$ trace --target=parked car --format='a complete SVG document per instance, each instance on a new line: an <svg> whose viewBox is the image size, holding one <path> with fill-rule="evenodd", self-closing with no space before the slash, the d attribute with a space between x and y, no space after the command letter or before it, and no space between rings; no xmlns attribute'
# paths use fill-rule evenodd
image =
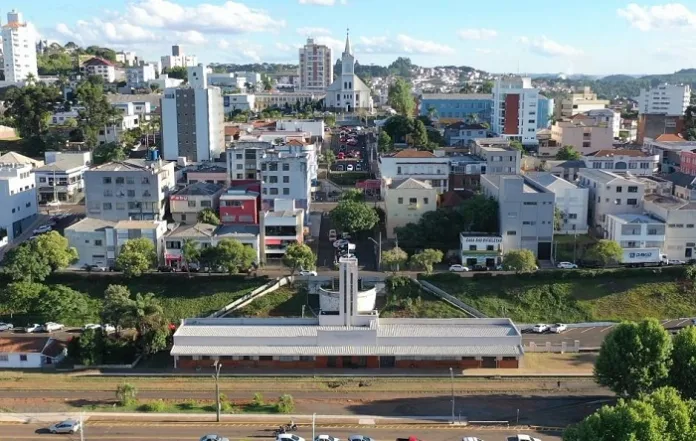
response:
<svg viewBox="0 0 696 441"><path fill-rule="evenodd" d="M562 261L563 262L559 262L556 266L560 269L576 269L579 267L575 264L570 262Z"/></svg>
<svg viewBox="0 0 696 441"><path fill-rule="evenodd" d="M343 152L339 152L337 156L337 159L340 160L344 160L345 158L345 154Z"/></svg>
<svg viewBox="0 0 696 441"><path fill-rule="evenodd" d="M66 327L62 324L54 322L48 322L39 327L39 329L35 332L53 332L61 330L65 328Z"/></svg>
<svg viewBox="0 0 696 441"><path fill-rule="evenodd" d="M340 441L340 438L337 438L330 435L324 434L320 434L315 437L314 441Z"/></svg>
<svg viewBox="0 0 696 441"><path fill-rule="evenodd" d="M344 169L343 165L337 165L336 167L336 171L344 171Z"/></svg>
<svg viewBox="0 0 696 441"><path fill-rule="evenodd" d="M671 265L682 265L686 264L686 262L682 260L676 259L670 259L669 261L668 259L668 264Z"/></svg>
<svg viewBox="0 0 696 441"><path fill-rule="evenodd" d="M356 164L356 168L355 166L356 171L362 171L362 165L360 164Z"/></svg>
<svg viewBox="0 0 696 441"><path fill-rule="evenodd" d="M114 326L109 324L101 325L103 324L87 324L82 327L83 331L91 329L102 329L107 333L111 333L116 331L114 330L116 330Z"/></svg>
<svg viewBox="0 0 696 441"><path fill-rule="evenodd" d="M33 230L33 234L36 235L38 235L46 233L52 231L52 227L49 225L43 225Z"/></svg>
<svg viewBox="0 0 696 441"><path fill-rule="evenodd" d="M39 324L29 324L24 327L24 332L29 333L33 333L38 332L38 331L41 327L41 325Z"/></svg>
<svg viewBox="0 0 696 441"><path fill-rule="evenodd" d="M462 440L460 441L484 441L476 437L462 437Z"/></svg>
<svg viewBox="0 0 696 441"><path fill-rule="evenodd" d="M534 438L527 435L521 434L520 434L513 436L509 436L507 437L507 441L542 441L538 438Z"/></svg>
<svg viewBox="0 0 696 441"><path fill-rule="evenodd" d="M549 330L549 326L545 324L536 324L532 329L533 332L538 333L543 333Z"/></svg>
<svg viewBox="0 0 696 441"><path fill-rule="evenodd" d="M304 269L299 271L299 275L302 276L317 276L317 272L312 270L304 270Z"/></svg>
<svg viewBox="0 0 696 441"><path fill-rule="evenodd" d="M354 166L352 164L348 164L346 167L346 171L352 171L354 170Z"/></svg>
<svg viewBox="0 0 696 441"><path fill-rule="evenodd" d="M355 435L351 435L348 437L348 441L375 441L373 438L366 436L354 434Z"/></svg>
<svg viewBox="0 0 696 441"><path fill-rule="evenodd" d="M449 267L449 271L452 272L468 272L469 270L469 268L465 266L458 264L454 264Z"/></svg>
<svg viewBox="0 0 696 441"><path fill-rule="evenodd" d="M229 439L216 434L209 434L207 435L203 435L200 439L200 441L229 441Z"/></svg>
<svg viewBox="0 0 696 441"><path fill-rule="evenodd" d="M93 264L85 264L83 267L84 270L90 272L94 271L97 272L105 272L109 271L109 268L105 266L101 266Z"/></svg>
<svg viewBox="0 0 696 441"><path fill-rule="evenodd" d="M481 264L476 264L470 269L473 271L487 271L490 269L486 266Z"/></svg>
<svg viewBox="0 0 696 441"><path fill-rule="evenodd" d="M556 323L550 327L550 331L554 333L558 333L559 334L567 330L567 325L560 323Z"/></svg>
<svg viewBox="0 0 696 441"><path fill-rule="evenodd" d="M296 435L288 433L281 433L283 434L278 434L276 437L276 441L305 441L305 439Z"/></svg>
<svg viewBox="0 0 696 441"><path fill-rule="evenodd" d="M329 232L329 241L333 242L336 241L337 237L337 232L335 229L331 229Z"/></svg>
<svg viewBox="0 0 696 441"><path fill-rule="evenodd" d="M167 265L163 265L158 267L158 272L172 272L174 271L173 267Z"/></svg>
<svg viewBox="0 0 696 441"><path fill-rule="evenodd" d="M48 431L53 434L64 433L71 433L73 434L79 431L82 427L80 422L75 420L65 420L65 421L55 424L49 427Z"/></svg>
<svg viewBox="0 0 696 441"><path fill-rule="evenodd" d="M9 331L14 329L14 328L13 324L0 322L0 331Z"/></svg>

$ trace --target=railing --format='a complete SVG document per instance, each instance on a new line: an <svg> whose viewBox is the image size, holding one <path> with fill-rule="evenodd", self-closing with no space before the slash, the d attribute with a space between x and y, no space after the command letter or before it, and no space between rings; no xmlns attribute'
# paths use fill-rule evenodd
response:
<svg viewBox="0 0 696 441"><path fill-rule="evenodd" d="M455 307L465 312L475 318L487 318L486 315L474 308L464 303L455 297L447 293L441 289L426 281L418 280L414 279L422 288L440 298Z"/></svg>

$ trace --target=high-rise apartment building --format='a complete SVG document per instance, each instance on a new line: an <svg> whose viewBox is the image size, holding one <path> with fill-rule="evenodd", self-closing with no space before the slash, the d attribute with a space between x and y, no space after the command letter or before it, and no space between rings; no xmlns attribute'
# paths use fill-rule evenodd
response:
<svg viewBox="0 0 696 441"><path fill-rule="evenodd" d="M308 38L305 46L299 49L299 63L300 89L305 90L324 91L333 81L333 64L331 48L325 45L320 45L315 43L313 38Z"/></svg>
<svg viewBox="0 0 696 441"><path fill-rule="evenodd" d="M170 70L175 67L192 67L197 65L198 63L197 57L194 55L185 55L183 49L180 45L172 45L172 54L163 56L161 58L162 69L166 69Z"/></svg>
<svg viewBox="0 0 696 441"><path fill-rule="evenodd" d="M14 10L7 14L8 22L2 28L3 51L4 57L4 70L5 80L9 82L24 82L29 75L31 75L38 80L38 76L35 35L23 20L22 14Z"/></svg>
<svg viewBox="0 0 696 441"><path fill-rule="evenodd" d="M661 84L649 90L642 89L638 98L638 108L639 114L659 114L671 116L682 116L690 103L691 95L691 87L688 85L679 85Z"/></svg>
<svg viewBox="0 0 696 441"><path fill-rule="evenodd" d="M165 160L175 160L180 157L186 157L188 161L197 162L212 160L220 155L224 150L224 115L222 94L219 88L207 85L207 68L201 64L193 67L188 67L188 85L184 87L165 89L164 95L162 99L162 130L163 156Z"/></svg>
<svg viewBox="0 0 696 441"><path fill-rule="evenodd" d="M491 126L493 132L508 139L520 141L524 145L536 146L538 142L536 135L537 127L539 93L537 89L532 87L531 78L509 75L496 78L493 93L493 106Z"/></svg>

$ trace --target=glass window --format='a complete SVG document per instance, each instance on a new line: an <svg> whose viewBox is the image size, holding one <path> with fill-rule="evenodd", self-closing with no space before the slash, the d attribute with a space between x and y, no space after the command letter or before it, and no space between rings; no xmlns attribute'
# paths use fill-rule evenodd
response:
<svg viewBox="0 0 696 441"><path fill-rule="evenodd" d="M289 163L283 163L282 166L282 171L289 171L290 167L289 168Z"/></svg>
<svg viewBox="0 0 696 441"><path fill-rule="evenodd" d="M192 207L195 208L196 206L196 201L194 200L189 200L188 203L188 207Z"/></svg>
<svg viewBox="0 0 696 441"><path fill-rule="evenodd" d="M111 210L112 208L112 204L110 203L103 203L103 210Z"/></svg>
<svg viewBox="0 0 696 441"><path fill-rule="evenodd" d="M283 189L283 195L289 195L290 193L290 189L286 187L284 188Z"/></svg>
<svg viewBox="0 0 696 441"><path fill-rule="evenodd" d="M289 176L284 176L282 177L283 179L283 183L289 183L290 179L289 180Z"/></svg>
<svg viewBox="0 0 696 441"><path fill-rule="evenodd" d="M125 181L124 177L119 177L115 178L115 183L118 184L124 184L125 182Z"/></svg>
<svg viewBox="0 0 696 441"><path fill-rule="evenodd" d="M278 195L278 188L270 188L270 194L273 195Z"/></svg>
<svg viewBox="0 0 696 441"><path fill-rule="evenodd" d="M397 201L398 204L403 204L403 198L401 197L399 197Z"/></svg>
<svg viewBox="0 0 696 441"><path fill-rule="evenodd" d="M106 184L111 184L112 180L111 177L104 177L103 179L103 183Z"/></svg>

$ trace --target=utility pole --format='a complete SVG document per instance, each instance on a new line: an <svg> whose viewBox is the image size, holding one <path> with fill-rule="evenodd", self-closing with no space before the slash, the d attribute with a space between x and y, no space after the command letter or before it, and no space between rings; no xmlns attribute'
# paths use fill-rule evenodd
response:
<svg viewBox="0 0 696 441"><path fill-rule="evenodd" d="M217 359L213 365L215 372L214 376L215 382L216 406L216 421L220 423L221 417L221 406L219 386L219 376L222 365Z"/></svg>
<svg viewBox="0 0 696 441"><path fill-rule="evenodd" d="M398 242L398 235L395 235L395 246L398 250L399 247ZM400 271L398 262L397 261L396 268L396 272L398 272Z"/></svg>
<svg viewBox="0 0 696 441"><path fill-rule="evenodd" d="M80 415L80 441L84 441L84 412L81 412Z"/></svg>
<svg viewBox="0 0 696 441"><path fill-rule="evenodd" d="M450 370L451 382L451 396L452 416L452 424L455 424L455 405L454 384L454 379L453 368L451 367L448 369Z"/></svg>
<svg viewBox="0 0 696 441"><path fill-rule="evenodd" d="M316 413L313 413L312 416L312 441L316 440L315 439L315 429Z"/></svg>

